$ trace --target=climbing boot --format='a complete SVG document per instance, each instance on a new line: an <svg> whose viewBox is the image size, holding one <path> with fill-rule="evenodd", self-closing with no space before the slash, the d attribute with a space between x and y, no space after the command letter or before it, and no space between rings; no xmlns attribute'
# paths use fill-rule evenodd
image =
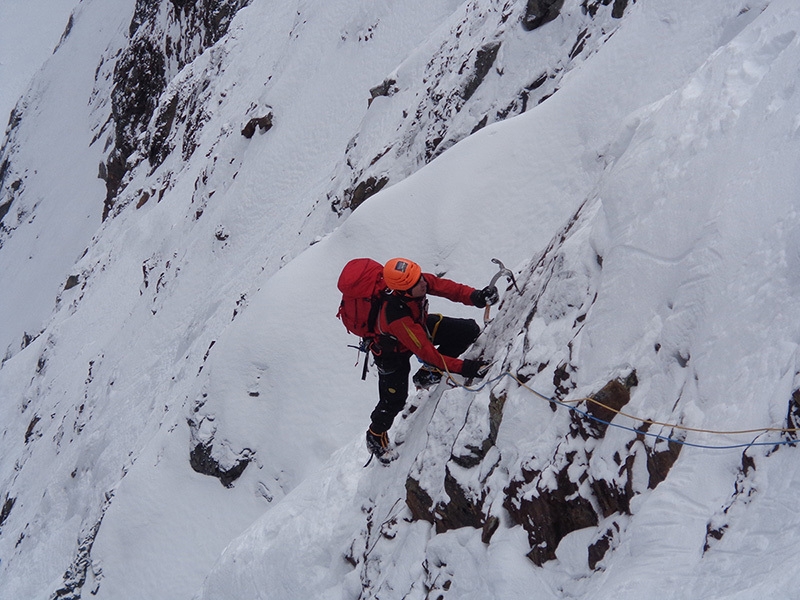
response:
<svg viewBox="0 0 800 600"><path fill-rule="evenodd" d="M426 367L422 367L412 376L412 381L417 389L429 389L438 384L441 380L442 376L441 372L432 370L432 369Z"/></svg>
<svg viewBox="0 0 800 600"><path fill-rule="evenodd" d="M397 456L396 452L389 447L389 437L387 432L376 434L370 428L366 433L366 442L367 448L371 454L375 456L382 464L387 464L394 460Z"/></svg>

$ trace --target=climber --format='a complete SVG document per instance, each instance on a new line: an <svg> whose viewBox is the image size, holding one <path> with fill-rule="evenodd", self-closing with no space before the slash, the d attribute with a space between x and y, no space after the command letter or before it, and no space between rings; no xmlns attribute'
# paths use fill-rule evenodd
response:
<svg viewBox="0 0 800 600"><path fill-rule="evenodd" d="M460 374L466 378L484 377L489 365L485 361L456 358L476 340L481 330L474 320L448 317L438 314L427 314L427 293L467 305L483 308L499 301L498 289L492 285L479 290L429 273L423 273L419 265L409 259L393 258L384 265L383 275L388 291L384 293L375 328L377 336L370 346L379 374L379 401L371 415L371 423L366 434L367 449L382 462L388 463L395 457L390 447L388 432L396 416L404 407L408 394L408 377L411 369L410 360L412 353L424 363L412 378L417 389L430 388L441 380L443 372Z"/></svg>

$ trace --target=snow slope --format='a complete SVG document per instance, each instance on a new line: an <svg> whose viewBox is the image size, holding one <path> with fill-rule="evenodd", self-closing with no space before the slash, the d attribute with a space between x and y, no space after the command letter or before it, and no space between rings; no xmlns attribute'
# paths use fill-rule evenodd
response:
<svg viewBox="0 0 800 600"><path fill-rule="evenodd" d="M566 263L548 286L550 317L539 296L540 315L527 329L532 354L553 357L566 350L557 332L564 307L589 306L584 327L571 343L576 398L595 391L613 375L634 367L640 380L628 411L657 420L722 431L785 426L787 406L797 385L797 303L792 264L797 258L796 228L798 104L795 85L799 46L796 36L800 13L792 3L772 2L762 14L741 14L725 23L712 7L691 19L716 28L717 36L699 36L665 4L651 3L636 14L643 28L636 32L633 17L612 41L621 45L663 24L675 33L673 52L654 52L675 64L675 51L690 39L719 42L675 90L629 114L598 156L606 166L591 193L561 258ZM798 485L795 450L774 444L785 439L776 433L727 435L689 433L686 441L702 446L741 445L727 450L686 447L664 483L633 498L630 517L616 517L620 531L611 554L594 573L586 564L587 545L596 538L595 528L578 530L561 541L556 560L538 568L528 561L525 534L500 510L501 528L488 544L481 543L481 531L469 527L438 534L426 521L411 522L405 482L407 473L434 469L459 446L453 430L470 423L470 394L441 390L414 400L422 406L397 427L401 458L385 470L377 466L363 470L352 457L359 442L338 452L319 475L301 485L229 547L206 582L199 598L428 598L622 597L789 598L796 596L791 565L798 546L797 520L790 508ZM418 209L415 195L424 195L434 180L456 181L455 172L492 144L479 134L462 143L428 168L367 204L325 242L330 246L352 243L354 221L395 220ZM496 447L499 455L494 476L506 484L531 445L548 456L564 430L564 409L549 417L523 389L511 390ZM484 137L506 138L501 147L519 149L519 137L539 140L530 130L557 121L546 110L562 111L572 92L584 85L582 70L554 98L526 115L488 130ZM532 358L505 349L520 326L521 315L509 314L488 329L484 350L514 372ZM521 213L527 208L521 197L529 171L512 150L505 155ZM431 263L440 257L423 228L413 247ZM480 265L469 234L462 237L458 251ZM531 386L552 395L556 391L546 377L537 377ZM485 232L498 223L494 212L479 222ZM567 164L587 162L574 145ZM605 445L619 448L621 435L613 432ZM586 79L609 72L586 67ZM459 176L467 179L476 171L466 167ZM595 459L591 470L609 468ZM517 258L509 246L499 254ZM615 47L609 42L596 59ZM526 240L521 231L509 239Z"/></svg>
<svg viewBox="0 0 800 600"><path fill-rule="evenodd" d="M45 0L3 0L0 4L0 27L2 34L0 38L0 116L4 123L17 101L24 93L34 75L53 52L66 29L71 12L78 3L76 0L60 0L56 3Z"/></svg>
<svg viewBox="0 0 800 600"><path fill-rule="evenodd" d="M790 0L639 0L617 21L601 6L596 46L558 72L557 92L514 119L487 125L420 169L411 150L387 167L392 184L340 220L329 204L387 136L403 106L427 105L420 67L466 22L477 46L502 30L501 69L534 77L526 38L570 49L586 18L579 1L566 2L559 19L531 33L517 28L525 3L253 2L235 18L228 36L180 71L167 92L201 88L209 119L189 160L176 149L152 173L145 162L133 169L113 217L99 224L103 193L96 166L104 159L109 90L95 72L109 73L131 17L133 2L82 2L71 33L28 94L29 104L51 121L58 114L47 86L67 86L74 100L65 136L25 119L12 135L16 168L29 175L13 209L28 207L0 249L1 271L16 287L4 293L0 393L2 404L0 507L13 501L0 526L0 596L131 598L417 598L638 597L793 597L791 561L796 554L794 448L765 446L714 450L686 446L664 481L651 490L637 460L659 444L616 427L585 447L566 440L571 418L504 377L491 385L506 401L494 446L475 468L458 470L450 459L481 433L491 394L441 389L412 398L415 407L392 431L401 459L386 469L366 463L363 435L375 398L375 375L361 383L350 339L336 320L336 277L349 257L408 255L433 271L479 287L491 277L495 255L517 272L523 296L508 292L475 350L497 360L491 378L505 371L527 374L529 386L549 396L580 399L635 368L639 381L624 411L653 420L719 430L785 426L788 403L798 386L795 307L797 162L800 106L796 90L800 12ZM526 467L545 465L566 447L595 454L573 465L592 477L615 476L614 453L633 456L631 509L563 537L552 562L533 564L529 536L503 506L505 490ZM488 544L473 526L441 532L424 520L413 521L405 500L409 475L444 502L442 478L448 469L465 489L487 494L482 509L501 523ZM451 120L455 140L515 86L498 79L499 65L474 97L474 111ZM190 468L190 455L200 446L223 468L248 463L230 487ZM273 109L275 126L249 140L239 134L255 107ZM596 571L587 566L587 547L610 527L616 532ZM685 442L734 446L756 437L687 432ZM367 105L370 89L394 72L402 91ZM68 86L59 59L80 65L86 81ZM480 311L432 300L432 309L480 319ZM49 190L63 181L73 201L55 204ZM559 365L568 373L561 392L554 382ZM780 443L782 435L769 431L757 440ZM68 275L77 275L79 285L63 290ZM20 347L22 332L36 336Z"/></svg>
<svg viewBox="0 0 800 600"><path fill-rule="evenodd" d="M72 25L59 50L49 57L16 106L15 117L9 124L3 144L3 210L5 214L0 232L0 269L8 279L0 295L0 345L5 359L23 345L26 338L36 336L53 309L55 299L100 224L98 205L102 205L103 183L97 177L98 165L102 160L102 148L92 144L93 128L97 119L105 120L107 116L98 117L95 104L90 101L100 58L109 48L110 39L121 35L132 14L113 3L79 4L72 15ZM47 19L42 19L42 36L48 30L45 26L57 15L55 9ZM14 158L10 168L7 162L13 153ZM65 31L66 14L60 28ZM37 55L33 47L28 56Z"/></svg>

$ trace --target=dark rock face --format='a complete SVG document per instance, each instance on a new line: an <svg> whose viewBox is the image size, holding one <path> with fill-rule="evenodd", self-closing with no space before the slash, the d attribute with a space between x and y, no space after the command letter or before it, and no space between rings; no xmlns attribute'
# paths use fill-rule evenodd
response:
<svg viewBox="0 0 800 600"><path fill-rule="evenodd" d="M2 527L10 515L16 500L14 497L10 497L6 494L6 498L0 510L0 532L2 529Z"/></svg>
<svg viewBox="0 0 800 600"><path fill-rule="evenodd" d="M626 10L628 4L628 0L614 0L614 3L612 11L612 17L617 19L621 18L624 14L625 8Z"/></svg>
<svg viewBox="0 0 800 600"><path fill-rule="evenodd" d="M593 396L587 399L586 411L593 419L588 421L581 418L577 413L573 413L574 431L580 434L583 439L603 437L608 428L610 423L616 415L630 400L629 390L638 384L635 372L633 372L624 383L616 380L610 382Z"/></svg>
<svg viewBox="0 0 800 600"><path fill-rule="evenodd" d="M463 486L460 482L461 475L482 464L486 459L496 442L498 431L501 424L506 396L491 394L487 408L484 425L485 437L479 445L467 444L454 453L444 471L443 490L447 500L435 503L426 489L411 475L406 479L406 502L415 520L427 520L435 526L437 534L463 527L471 527L483 530L483 537L487 543L499 525L499 521L496 516L490 515L485 505L487 497L487 488L476 489Z"/></svg>
<svg viewBox="0 0 800 600"><path fill-rule="evenodd" d="M528 0L525 13L522 20L522 26L527 31L531 31L555 19L559 14L564 4L564 0Z"/></svg>
<svg viewBox="0 0 800 600"><path fill-rule="evenodd" d="M469 100L481 84L489 72L495 61L501 46L501 41L494 41L481 47L476 54L474 66L474 70L467 82L462 93L462 97L464 101Z"/></svg>
<svg viewBox="0 0 800 600"><path fill-rule="evenodd" d="M219 460L212 455L212 445L208 444L199 443L190 451L190 465L195 472L213 477L219 479L223 486L230 488L236 480L240 477L251 460L252 456L250 452L246 450L240 458L234 461L232 465L225 467L221 465Z"/></svg>
<svg viewBox="0 0 800 600"><path fill-rule="evenodd" d="M584 11L593 17L598 11L600 6L607 6L613 2L611 17L617 19L622 18L624 12L628 5L628 0L584 0L582 7Z"/></svg>
<svg viewBox="0 0 800 600"><path fill-rule="evenodd" d="M586 413L599 420L593 421L573 412L570 432L559 446L553 461L543 470L523 468L507 487L504 506L515 521L528 532L531 550L528 556L537 566L553 559L559 543L568 534L579 529L598 525L600 520L616 512L627 514L632 493L629 480L609 481L591 476L587 453L582 447L585 440L602 438L614 413L630 401L629 389L618 381L612 381L587 402ZM632 462L619 458L620 472L627 474L632 467ZM554 479L556 486L549 484Z"/></svg>
<svg viewBox="0 0 800 600"><path fill-rule="evenodd" d="M6 137L0 148L0 248L3 247L5 238L30 216L24 207L18 207L17 199L25 192L25 181L28 176L28 170L21 172L14 169L13 157L17 149L16 137L25 109L25 104L21 102L11 111L6 130Z"/></svg>
<svg viewBox="0 0 800 600"><path fill-rule="evenodd" d="M435 522L433 514L433 500L416 479L409 477L406 481L406 503L411 512L413 520L423 520L428 521L433 524Z"/></svg>
<svg viewBox="0 0 800 600"><path fill-rule="evenodd" d="M483 513L483 503L485 499L485 492L476 497L469 493L472 491L462 488L448 467L444 481L444 489L449 498L449 502L439 504L435 511L437 533L469 526L479 529L483 528L485 521L485 517Z"/></svg>
<svg viewBox="0 0 800 600"><path fill-rule="evenodd" d="M424 520L434 524L437 534L464 527L471 527L484 530L487 540L497 527L499 523L485 515L483 505L486 498L485 492L476 498L472 496L471 490L467 490L460 485L448 466L444 480L444 489L448 497L448 501L439 503L434 506L434 502L417 480L412 477L408 477L406 483L406 502L415 520Z"/></svg>
<svg viewBox="0 0 800 600"><path fill-rule="evenodd" d="M223 438L216 438L216 426L214 416L206 415L198 420L189 419L188 423L191 434L191 449L189 455L189 464L195 472L219 479L222 485L228 488L232 487L234 482L241 476L246 468L255 457L255 453L248 447L237 451L231 448L229 442Z"/></svg>
<svg viewBox="0 0 800 600"><path fill-rule="evenodd" d="M159 96L166 86L165 62L163 53L147 39L141 39L133 42L126 53L118 61L114 75L114 88L112 92L112 117L115 123L115 147L107 162L106 169L106 184L107 192L102 219L106 219L128 167L127 162L136 149L138 135L145 130L156 107Z"/></svg>
<svg viewBox="0 0 800 600"><path fill-rule="evenodd" d="M559 543L568 534L579 529L598 525L598 517L589 500L579 495L579 488L577 484L569 480L566 467L557 474L557 485L556 490L540 489L543 472L528 472L523 470L522 478L513 482L506 490L505 506L515 523L520 524L528 532L531 549L528 556L534 563L540 566L545 562L556 557L555 551ZM535 498L528 500L521 499L531 488L531 483L538 494Z"/></svg>
<svg viewBox="0 0 800 600"><path fill-rule="evenodd" d="M603 439L613 417L630 400L630 390L637 382L633 373L624 381L612 381L587 401L585 413L591 418L585 417L576 412L572 413L572 427L549 464L544 470L530 470L524 467L505 490L506 495L504 505L514 520L528 532L531 549L529 556L535 564L540 565L554 558L559 543L568 534L579 529L594 526L617 515L629 515L631 499L643 491L634 483L634 470L637 462L643 461L648 474L647 489L652 489L665 479L669 470L679 456L682 445L670 441L662 450L648 447L641 432L624 447L624 452L617 451L612 458L618 469L616 476L609 479L595 475L591 466L592 446L586 441ZM615 533L620 529L615 522L590 548L590 565L593 569L612 546ZM557 483L554 488L551 483L554 479Z"/></svg>
<svg viewBox="0 0 800 600"><path fill-rule="evenodd" d="M380 84L370 89L370 97L367 104L370 105L375 98L382 97L389 97L398 91L397 82L394 78L388 78Z"/></svg>
<svg viewBox="0 0 800 600"><path fill-rule="evenodd" d="M792 395L789 401L786 422L786 428L790 430L788 434L789 439L797 439L798 436L796 431L791 430L800 429L800 390L795 390Z"/></svg>
<svg viewBox="0 0 800 600"><path fill-rule="evenodd" d="M609 550L613 549L622 529L621 518L631 514L631 500L637 495L654 488L666 478L682 447L678 442L654 442L646 438L647 426L631 434L632 438L610 456L618 471L610 478L605 468L600 472L592 466L593 455L618 412L629 402L631 389L639 383L633 371L625 380L612 380L590 398L585 399L583 408L571 414L569 431L544 463L534 456L522 461L519 471L511 475L502 491L502 504L514 524L521 525L528 534L530 546L529 558L538 566L555 558L558 545L570 533L584 528L599 527L598 532L587 549L589 568L596 569ZM454 452L444 471L441 500L437 502L412 474L406 481L407 503L414 519L430 521L438 533L463 527L483 529L482 538L487 544L498 524L487 499L495 495L488 477L500 461L494 446L502 419L505 398L492 396L486 414L485 438L483 444L466 446ZM488 474L475 487L475 467ZM647 473L646 481L636 474ZM606 466L610 457L604 456Z"/></svg>
<svg viewBox="0 0 800 600"><path fill-rule="evenodd" d="M241 133L245 138L250 139L254 136L257 130L264 133L273 127L273 113L270 112L265 115L258 117L251 118L242 130Z"/></svg>
<svg viewBox="0 0 800 600"><path fill-rule="evenodd" d="M131 42L119 58L114 71L112 99L112 117L114 125L114 148L109 155L103 175L106 183L106 196L103 218L107 218L124 183L125 175L142 159L137 157L147 157L153 169L157 167L173 149L167 143L174 122L181 109L196 117L199 111L188 99L179 102L177 93L168 98L163 106L158 105L160 96L165 90L168 82L178 71L225 35L233 17L250 0L138 0L130 27ZM179 38L173 38L168 32L171 23L178 23ZM142 137L155 116L154 134ZM194 149L191 139L183 144L184 155ZM202 126L202 119L194 118L197 124Z"/></svg>
<svg viewBox="0 0 800 600"><path fill-rule="evenodd" d="M9 200L0 206L0 224L2 224L2 221L5 216L8 212L11 206L11 201Z"/></svg>
<svg viewBox="0 0 800 600"><path fill-rule="evenodd" d="M385 177L377 178L371 176L364 180L360 181L351 189L346 192L346 201L349 208L354 210L370 197L380 191L390 181Z"/></svg>

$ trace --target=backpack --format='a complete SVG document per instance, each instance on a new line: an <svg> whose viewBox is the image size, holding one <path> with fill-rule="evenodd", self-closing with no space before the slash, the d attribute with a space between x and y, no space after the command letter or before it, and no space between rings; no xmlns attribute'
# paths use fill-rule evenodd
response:
<svg viewBox="0 0 800 600"><path fill-rule="evenodd" d="M381 304L381 292L386 289L383 277L383 266L375 260L368 258L357 258L349 261L343 268L338 280L337 287L342 294L342 298L337 315L348 331L362 338L372 338L376 337L375 326Z"/></svg>

